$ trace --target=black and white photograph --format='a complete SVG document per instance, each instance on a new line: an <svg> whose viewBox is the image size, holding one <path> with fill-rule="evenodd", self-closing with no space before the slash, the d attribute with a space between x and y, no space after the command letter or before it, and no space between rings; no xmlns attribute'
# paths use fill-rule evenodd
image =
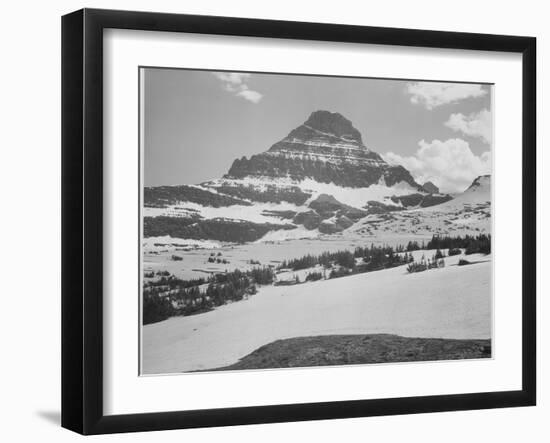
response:
<svg viewBox="0 0 550 443"><path fill-rule="evenodd" d="M550 155L542 155L550 114L550 87L540 87L550 75L550 28L543 3L530 0L508 4L467 0L445 7L437 0L366 2L211 0L192 2L110 0L5 2L2 32L2 190L2 352L0 441L73 443L91 435L94 442L333 443L352 435L383 443L547 442L550 407L550 351L549 293L550 237L543 228L550 225Z"/></svg>
<svg viewBox="0 0 550 443"><path fill-rule="evenodd" d="M141 374L146 375L209 371L289 368L492 358L492 258L491 254L492 84L215 71L142 67L140 71L140 119L142 200L141 223L142 328L141 333Z"/></svg>

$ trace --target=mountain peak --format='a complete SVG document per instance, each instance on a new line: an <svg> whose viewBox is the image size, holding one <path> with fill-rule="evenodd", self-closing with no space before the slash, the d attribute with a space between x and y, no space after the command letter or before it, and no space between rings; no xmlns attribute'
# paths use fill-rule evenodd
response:
<svg viewBox="0 0 550 443"><path fill-rule="evenodd" d="M479 176L473 180L472 184L469 186L465 192L470 191L475 191L479 188L485 188L490 187L491 177L491 175L487 174L488 175L483 175Z"/></svg>
<svg viewBox="0 0 550 443"><path fill-rule="evenodd" d="M422 189L415 181L408 170L401 166L391 166L377 153L369 149L363 144L360 132L353 126L352 122L339 113L322 110L313 111L305 122L294 129L284 138L270 147L268 151L254 155L249 160L245 158L235 160L227 174L226 178L267 177L290 178L294 180L312 179L321 183L333 183L340 186L351 187L366 187L383 181L388 187L404 181L414 189Z"/></svg>
<svg viewBox="0 0 550 443"><path fill-rule="evenodd" d="M353 126L352 122L340 114L340 113L323 110L313 111L304 125L312 129L350 141L355 141L362 144L362 138L360 132Z"/></svg>

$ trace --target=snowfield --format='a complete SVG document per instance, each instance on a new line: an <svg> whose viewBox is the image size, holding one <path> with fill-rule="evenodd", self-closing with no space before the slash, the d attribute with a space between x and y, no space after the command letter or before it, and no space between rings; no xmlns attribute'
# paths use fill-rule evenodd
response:
<svg viewBox="0 0 550 443"><path fill-rule="evenodd" d="M184 217L199 216L206 219L220 218L236 220L242 220L257 223L287 224L291 224L291 220L286 220L276 216L264 215L272 211L287 211L302 212L304 208L285 202L277 204L271 203L260 203L256 202L251 206L236 205L219 207L204 206L196 203L188 202L181 202L164 208L143 207L143 217L156 217L160 216L177 217Z"/></svg>
<svg viewBox="0 0 550 443"><path fill-rule="evenodd" d="M154 242L144 249L143 268L144 272L168 271L175 276L182 279L190 279L204 277L212 273L221 273L235 269L248 270L259 265L250 263L250 259L260 263L259 266L277 265L284 260L300 257L307 253L318 254L327 251L334 252L340 250L354 250L356 246L365 245L361 238L353 238L329 237L293 239L286 237L279 231L272 231L257 242L242 244L215 243L212 247L183 248L171 246L171 242L165 240L157 243L167 246L154 246ZM227 259L228 263L208 263L209 256L222 252L221 258ZM293 233L297 231L305 236L309 234L315 236L319 234L317 230L311 231L295 229L287 233ZM173 239L167 235L166 237L154 237L158 239L169 239L186 244L195 240ZM183 260L175 261L171 260L172 255L182 256ZM268 235L274 241L270 243Z"/></svg>
<svg viewBox="0 0 550 443"><path fill-rule="evenodd" d="M322 194L332 195L337 200L342 203L358 208L363 208L368 202L372 200L387 204L396 205L400 205L390 200L390 196L398 196L410 194L418 191L405 182L400 182L392 186L388 186L385 182L383 176L379 182L368 187L364 188L352 188L339 186L332 183L321 183L311 179L306 179L300 182L299 186L304 190L312 193L312 197L305 203L308 204Z"/></svg>
<svg viewBox="0 0 550 443"><path fill-rule="evenodd" d="M221 218L236 221L243 221L262 224L287 225L294 225L292 213L300 213L310 211L309 204L323 194L330 195L341 203L360 209L364 208L368 201L375 201L392 206L402 206L401 202L393 202L390 197L405 195L417 192L406 183L401 182L389 188L383 179L367 188L348 188L307 179L296 181L289 178L248 177L244 179L220 179L209 182L199 189L210 189L217 193L216 186L228 185L235 186L252 187L260 193L272 186L280 190L298 186L305 192L311 195L302 206L286 202L274 203L253 202L252 206L236 205L221 207L212 207L190 202L181 202L163 208L155 207L143 207L143 216L148 217L167 216L177 218L198 217L204 219ZM407 241L417 237L430 238L433 234L446 235L474 235L491 232L491 180L489 176L481 176L476 179L468 189L448 202L423 208L411 208L407 210L368 215L359 220L341 234L352 239L358 237L375 242L403 238ZM317 229L309 231L299 224L296 229L283 229L271 231L256 242L274 242L322 237ZM333 218L322 221L326 223L336 220ZM286 212L290 212L290 216L282 216Z"/></svg>
<svg viewBox="0 0 550 443"><path fill-rule="evenodd" d="M447 257L445 268L408 275L404 266L331 280L314 282L293 286L262 286L258 293L246 300L222 306L206 313L184 317L174 317L161 322L144 326L142 332L142 374L156 374L211 369L232 364L263 345L286 338L334 334L356 334L389 333L409 337L476 339L491 338L492 325L491 256L469 255L468 260L477 263L466 266L455 266L461 256Z"/></svg>
<svg viewBox="0 0 550 443"><path fill-rule="evenodd" d="M435 234L446 236L487 234L491 232L491 206L489 201L483 201L471 203L462 198L456 197L458 201L452 200L442 204L419 209L414 209L377 215L368 215L343 232L347 236L361 235L366 238L370 237L376 239L390 238L399 236L412 238L416 236L425 237L430 237Z"/></svg>
<svg viewBox="0 0 550 443"><path fill-rule="evenodd" d="M276 230L270 231L261 238L254 243L274 242L278 242L291 240L312 239L317 238L322 234L317 230L319 229L309 230L302 226L298 226L296 229L288 230Z"/></svg>

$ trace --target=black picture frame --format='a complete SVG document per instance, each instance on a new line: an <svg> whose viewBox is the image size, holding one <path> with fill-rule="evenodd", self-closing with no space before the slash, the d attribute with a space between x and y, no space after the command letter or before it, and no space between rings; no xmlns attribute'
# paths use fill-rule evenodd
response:
<svg viewBox="0 0 550 443"><path fill-rule="evenodd" d="M62 20L62 426L82 434L96 434L295 421L526 406L536 404L536 78L536 38L527 37L432 31L190 15L84 9L64 16ZM103 145L103 31L108 28L307 40L435 48L445 48L518 53L522 55L523 76L522 121L523 194L522 318L522 388L516 391L492 392L298 404L290 404L123 415L103 415L103 402L102 272L103 266Z"/></svg>

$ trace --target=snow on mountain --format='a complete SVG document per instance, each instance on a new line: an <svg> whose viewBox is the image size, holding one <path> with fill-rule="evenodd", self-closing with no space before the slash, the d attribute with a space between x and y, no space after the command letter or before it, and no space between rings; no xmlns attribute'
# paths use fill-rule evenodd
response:
<svg viewBox="0 0 550 443"><path fill-rule="evenodd" d="M260 243L279 242L283 241L292 240L311 239L318 238L321 234L318 229L309 230L302 226L300 226L295 229L291 230L276 230L270 231L254 243Z"/></svg>
<svg viewBox="0 0 550 443"><path fill-rule="evenodd" d="M451 200L441 205L432 207L431 210L442 211L440 210L461 208L465 206L471 206L490 207L491 199L491 175L484 175L476 178L468 188L462 193L457 195Z"/></svg>
<svg viewBox="0 0 550 443"><path fill-rule="evenodd" d="M476 178L468 188L460 195L455 198L455 202L476 203L486 203L491 201L491 175L484 175Z"/></svg>
<svg viewBox="0 0 550 443"><path fill-rule="evenodd" d="M378 183L382 178L389 187L401 182L406 182L414 189L421 190L421 186L415 182L410 173L402 166L389 165L380 155L366 147L363 143L361 135L351 122L340 114L320 110L312 113L306 122L290 132L287 137L276 143L267 151L248 158L235 159L225 178L241 179L247 177L288 177L300 181L308 178L320 183L333 183L337 186L363 188Z"/></svg>
<svg viewBox="0 0 550 443"><path fill-rule="evenodd" d="M358 234L375 238L381 238L391 236L416 236L428 238L435 234L444 235L476 235L482 233L491 233L491 178L488 174L475 179L468 189L451 200L441 204L428 207L376 215L368 215L346 231L348 235Z"/></svg>
<svg viewBox="0 0 550 443"><path fill-rule="evenodd" d="M144 236L171 235L199 240L244 241L307 238L342 232L371 236L387 234L393 229L404 233L446 232L463 220L461 229L487 232L490 219L490 176L477 178L468 189L454 199L449 195L441 194L433 183L418 184L404 167L389 164L378 154L365 146L361 135L349 120L339 114L326 111L316 111L304 122L265 152L235 160L225 176L197 185L166 186L144 189ZM472 204L481 205L477 212L471 210Z"/></svg>
<svg viewBox="0 0 550 443"><path fill-rule="evenodd" d="M387 185L382 176L378 182L366 187L350 187L340 186L333 183L323 183L310 178L306 178L299 180L286 177L274 179L270 177L261 176L257 177L248 177L241 179L220 179L211 181L202 185L219 192L223 187L250 189L260 193L267 193L271 189L282 191L288 190L289 192L294 188L299 188L307 198L302 202L306 204L322 194L331 195L343 203L359 208L363 207L371 200L389 203L392 196L406 195L419 191L408 183L404 181L396 183L392 186ZM284 201L284 197L280 199Z"/></svg>
<svg viewBox="0 0 550 443"><path fill-rule="evenodd" d="M406 195L417 190L408 183L403 180L391 186L387 186L382 176L379 181L367 187L356 188L339 186L332 183L321 183L311 179L306 179L300 182L300 186L307 191L312 193L311 201L316 198L321 194L333 195L336 199L345 204L359 208L363 208L369 201L389 202L390 196L401 195Z"/></svg>
<svg viewBox="0 0 550 443"><path fill-rule="evenodd" d="M278 204L270 203L256 203L250 206L236 205L221 207L211 207L189 202L182 202L175 205L171 205L165 208L151 208L145 207L142 214L146 217L157 217L161 216L172 217L194 217L208 219L224 218L225 219L249 221L255 223L267 223L290 224L291 222L283 217L288 213L296 213L300 211L300 207L288 202L282 202Z"/></svg>

